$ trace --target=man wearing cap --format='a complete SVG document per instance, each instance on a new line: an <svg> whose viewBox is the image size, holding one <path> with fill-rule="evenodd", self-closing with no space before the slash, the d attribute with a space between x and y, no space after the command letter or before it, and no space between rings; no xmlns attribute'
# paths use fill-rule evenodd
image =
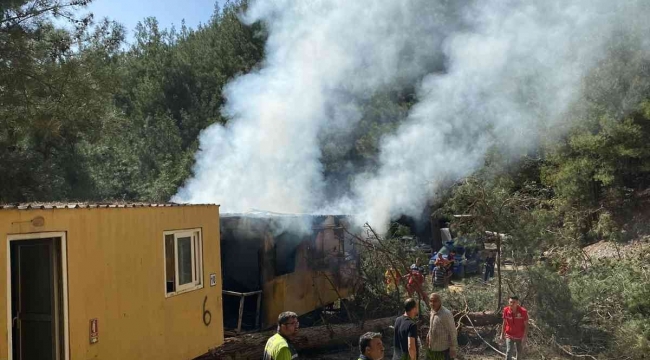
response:
<svg viewBox="0 0 650 360"><path fill-rule="evenodd" d="M277 333L270 338L268 340L265 347L263 360L287 360L298 359L297 353L291 342L295 337L297 335L299 326L298 317L296 313L288 311L281 313L278 317L278 322Z"/></svg>
<svg viewBox="0 0 650 360"><path fill-rule="evenodd" d="M383 343L381 339L381 333L373 332L367 332L360 337L359 343L360 355L358 360L379 360L383 359L384 355L384 348Z"/></svg>

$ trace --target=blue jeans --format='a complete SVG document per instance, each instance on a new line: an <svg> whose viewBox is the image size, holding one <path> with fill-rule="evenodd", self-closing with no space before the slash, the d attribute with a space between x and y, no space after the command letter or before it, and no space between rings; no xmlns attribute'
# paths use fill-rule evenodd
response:
<svg viewBox="0 0 650 360"><path fill-rule="evenodd" d="M522 340L520 339L514 339L506 338L506 360L511 360L513 359L513 355L515 352L515 347L516 349L516 356L517 360L519 360L523 359L523 347Z"/></svg>

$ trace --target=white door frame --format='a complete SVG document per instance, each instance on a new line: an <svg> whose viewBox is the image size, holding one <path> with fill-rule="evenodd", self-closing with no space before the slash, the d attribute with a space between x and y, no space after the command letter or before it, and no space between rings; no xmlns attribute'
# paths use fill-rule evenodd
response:
<svg viewBox="0 0 650 360"><path fill-rule="evenodd" d="M13 360L13 355L12 306L11 257L11 241L47 239L50 238L60 238L61 244L61 271L63 299L62 309L63 315L64 356L62 360L69 360L69 328L68 305L67 262L67 236L66 232L43 232L39 233L17 234L7 236L7 295L7 326L8 334L8 360Z"/></svg>

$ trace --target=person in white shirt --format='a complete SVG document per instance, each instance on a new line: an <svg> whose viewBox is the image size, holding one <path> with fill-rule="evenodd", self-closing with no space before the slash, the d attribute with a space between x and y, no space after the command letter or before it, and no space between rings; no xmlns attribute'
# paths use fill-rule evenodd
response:
<svg viewBox="0 0 650 360"><path fill-rule="evenodd" d="M457 341L457 332L453 315L449 310L442 306L442 300L438 293L432 293L429 298L431 311L430 322L430 328L427 337L427 360L449 360L456 357L458 348Z"/></svg>

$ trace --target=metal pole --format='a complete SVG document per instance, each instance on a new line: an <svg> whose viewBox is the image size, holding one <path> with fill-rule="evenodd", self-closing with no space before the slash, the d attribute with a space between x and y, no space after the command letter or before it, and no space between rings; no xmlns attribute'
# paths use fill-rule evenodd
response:
<svg viewBox="0 0 650 360"><path fill-rule="evenodd" d="M257 330L260 326L260 319L261 315L260 312L262 296L262 294L261 292L257 294L257 300L256 319L256 328Z"/></svg>
<svg viewBox="0 0 650 360"><path fill-rule="evenodd" d="M237 334L241 332L242 320L243 316L244 304L245 297L243 296L241 296L240 300L239 313L237 330Z"/></svg>

